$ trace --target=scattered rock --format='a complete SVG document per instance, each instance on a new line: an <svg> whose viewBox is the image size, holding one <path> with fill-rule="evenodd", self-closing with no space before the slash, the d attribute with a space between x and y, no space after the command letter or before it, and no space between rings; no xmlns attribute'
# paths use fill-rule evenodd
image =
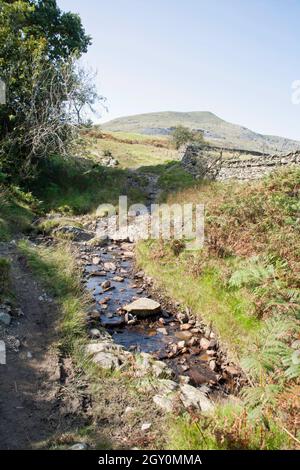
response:
<svg viewBox="0 0 300 470"><path fill-rule="evenodd" d="M9 326L11 322L11 316L10 314L5 312L6 311L0 311L0 322L4 324L5 326Z"/></svg>
<svg viewBox="0 0 300 470"><path fill-rule="evenodd" d="M192 325L189 323L184 323L186 324L182 324L180 327L180 330L183 331L187 331L192 329Z"/></svg>
<svg viewBox="0 0 300 470"><path fill-rule="evenodd" d="M79 450L87 450L88 448L87 444L83 443L77 443L73 445L70 448L70 450L78 451Z"/></svg>
<svg viewBox="0 0 300 470"><path fill-rule="evenodd" d="M226 366L224 369L227 373L233 376L237 376L240 375L240 371L236 368L232 366Z"/></svg>
<svg viewBox="0 0 300 470"><path fill-rule="evenodd" d="M144 277L145 274L144 271L140 271L136 273L135 276L135 277L140 279Z"/></svg>
<svg viewBox="0 0 300 470"><path fill-rule="evenodd" d="M102 337L101 336L101 334L99 330L95 328L91 329L89 332L89 336L94 339Z"/></svg>
<svg viewBox="0 0 300 470"><path fill-rule="evenodd" d="M108 280L107 280L105 281L101 284L101 287L104 289L109 289L111 286L111 282Z"/></svg>
<svg viewBox="0 0 300 470"><path fill-rule="evenodd" d="M300 340L295 340L297 341L294 341L291 345L292 348L296 350L299 348L300 348Z"/></svg>
<svg viewBox="0 0 300 470"><path fill-rule="evenodd" d="M143 431L147 431L151 428L152 424L150 423L144 423L143 425L142 423L141 430Z"/></svg>
<svg viewBox="0 0 300 470"><path fill-rule="evenodd" d="M207 339L203 337L202 339L201 337L200 343L200 347L205 350L209 349L210 343L211 342Z"/></svg>
<svg viewBox="0 0 300 470"><path fill-rule="evenodd" d="M116 282L123 282L124 281L124 277L118 276L116 276L112 279Z"/></svg>
<svg viewBox="0 0 300 470"><path fill-rule="evenodd" d="M157 328L157 332L162 334L166 336L168 335L168 330L167 332L166 328Z"/></svg>
<svg viewBox="0 0 300 470"><path fill-rule="evenodd" d="M186 344L184 340L177 343L177 345L178 349L181 350L184 348L185 348L185 344Z"/></svg>
<svg viewBox="0 0 300 470"><path fill-rule="evenodd" d="M92 263L94 265L99 265L101 261L100 257L99 256L95 256L94 258L93 256Z"/></svg>
<svg viewBox="0 0 300 470"><path fill-rule="evenodd" d="M93 358L92 361L97 364L101 367L105 369L113 370L114 369L118 369L120 366L120 359L116 356L111 353L102 352L98 352Z"/></svg>
<svg viewBox="0 0 300 470"><path fill-rule="evenodd" d="M124 306L123 309L132 314L142 318L145 317L160 313L161 309L161 305L157 302L151 299L147 298L141 298L136 300L130 304Z"/></svg>
<svg viewBox="0 0 300 470"><path fill-rule="evenodd" d="M116 271L116 264L112 262L105 262L104 264L104 268L106 271L110 271L112 272Z"/></svg>
<svg viewBox="0 0 300 470"><path fill-rule="evenodd" d="M188 384L181 384L180 387L181 394L180 395L181 400L184 406L187 408L191 407L199 409L203 412L211 412L215 409L213 403L209 400L204 392Z"/></svg>
<svg viewBox="0 0 300 470"><path fill-rule="evenodd" d="M128 414L134 411L134 408L129 406L127 407L126 408L124 413L127 414Z"/></svg>
<svg viewBox="0 0 300 470"><path fill-rule="evenodd" d="M167 412L172 412L173 407L173 403L171 398L165 396L155 395L153 398L154 403L160 408Z"/></svg>
<svg viewBox="0 0 300 470"><path fill-rule="evenodd" d="M53 230L53 235L58 235L62 234L68 236L74 240L75 241L80 242L84 241L88 241L94 238L94 233L92 232L88 232L78 227L70 226L63 226L57 228Z"/></svg>

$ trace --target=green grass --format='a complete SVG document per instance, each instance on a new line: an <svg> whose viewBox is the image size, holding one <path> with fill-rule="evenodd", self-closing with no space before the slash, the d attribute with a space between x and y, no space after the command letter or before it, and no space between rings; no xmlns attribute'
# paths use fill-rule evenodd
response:
<svg viewBox="0 0 300 470"><path fill-rule="evenodd" d="M125 169L129 168L134 169L144 166L153 165L160 165L178 159L178 153L174 148L168 138L153 138L139 134L123 133L116 132L116 133L105 134L104 138L97 138L97 133L95 130L90 137L87 133L84 138L87 149L87 153L94 162L100 161L105 151L110 151L113 158L117 159L121 168Z"/></svg>
<svg viewBox="0 0 300 470"><path fill-rule="evenodd" d="M229 404L218 406L213 417L204 417L192 420L188 414L171 420L170 425L168 448L176 450L272 450L289 449L292 443L288 435L272 419L264 422L260 420L250 420L247 416L243 407L237 403L233 404Z"/></svg>
<svg viewBox="0 0 300 470"><path fill-rule="evenodd" d="M215 269L208 270L201 276L193 276L188 274L187 270L191 263L191 255L184 253L178 258L160 257L153 257L153 250L157 249L157 242L140 242L137 248L137 263L150 275L154 277L160 286L166 291L167 295L181 303L183 307L188 307L197 315L212 325L222 340L235 357L240 356L259 327L259 322L252 314L253 310L251 299L247 296L245 291L237 292L229 290L223 283L219 272Z"/></svg>
<svg viewBox="0 0 300 470"><path fill-rule="evenodd" d="M127 193L130 203L144 202L144 197L143 188L139 186L138 176L130 175L126 170L106 168L85 159L64 159L60 157L53 157L42 163L39 169L39 176L30 186L32 193L41 200L41 208L45 211L54 211L74 215L94 212L100 204L106 203L117 205L119 196ZM133 187L132 179L136 179L137 184Z"/></svg>
<svg viewBox="0 0 300 470"><path fill-rule="evenodd" d="M59 327L61 335L61 346L62 350L69 353L78 349L78 345L84 340L85 334L85 312L88 304L88 300L81 289L80 275L67 243L62 243L52 247L46 247L42 246L38 247L31 245L28 241L21 240L18 245L18 249L27 260L29 266L34 274L55 298L62 312L59 321Z"/></svg>
<svg viewBox="0 0 300 470"><path fill-rule="evenodd" d="M33 195L24 192L17 187L13 186L9 187L0 186L0 241L8 241L15 234L19 232L25 232L31 230L31 225L34 215L34 211L38 205L37 201L31 196Z"/></svg>

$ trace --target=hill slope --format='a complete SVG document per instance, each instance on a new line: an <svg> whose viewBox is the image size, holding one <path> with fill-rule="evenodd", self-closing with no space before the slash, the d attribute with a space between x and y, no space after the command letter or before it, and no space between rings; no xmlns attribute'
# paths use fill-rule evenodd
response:
<svg viewBox="0 0 300 470"><path fill-rule="evenodd" d="M245 127L230 123L222 119L210 112L158 112L124 117L113 120L102 125L104 130L113 131L133 132L152 135L164 134L168 135L175 126L180 124L195 130L196 129L204 130L204 134L207 140L218 145L246 149L263 151L271 153L282 152L287 152L300 149L300 142L282 137L259 134Z"/></svg>

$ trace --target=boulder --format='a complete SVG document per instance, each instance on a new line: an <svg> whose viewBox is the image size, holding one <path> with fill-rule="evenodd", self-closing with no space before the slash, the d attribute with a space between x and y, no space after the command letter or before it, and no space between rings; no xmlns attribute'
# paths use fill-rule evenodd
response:
<svg viewBox="0 0 300 470"><path fill-rule="evenodd" d="M194 387L188 384L180 384L180 397L183 404L186 408L192 407L199 409L203 412L211 412L214 410L214 406L210 399L206 395L202 390Z"/></svg>
<svg viewBox="0 0 300 470"><path fill-rule="evenodd" d="M116 356L111 353L107 352L99 352L93 357L92 361L97 364L101 367L105 369L113 370L114 369L118 369L120 366L120 359Z"/></svg>
<svg viewBox="0 0 300 470"><path fill-rule="evenodd" d="M172 412L173 407L173 403L171 398L169 397L159 395L155 395L153 398L154 403L160 408L167 412Z"/></svg>
<svg viewBox="0 0 300 470"><path fill-rule="evenodd" d="M0 323L4 324L5 326L9 326L11 322L11 315L4 311L0 311Z"/></svg>
<svg viewBox="0 0 300 470"><path fill-rule="evenodd" d="M161 309L161 305L157 302L151 299L147 298L140 298L129 304L124 306L123 309L129 313L138 317L142 318L146 317L160 313Z"/></svg>

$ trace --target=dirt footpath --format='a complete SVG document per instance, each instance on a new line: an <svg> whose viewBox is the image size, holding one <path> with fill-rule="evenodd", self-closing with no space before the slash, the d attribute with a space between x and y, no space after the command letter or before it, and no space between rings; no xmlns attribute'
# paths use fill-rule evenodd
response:
<svg viewBox="0 0 300 470"><path fill-rule="evenodd" d="M54 438L56 434L75 429L85 424L86 420L80 401L73 386L71 394L63 392L66 384L71 385L72 380L68 381L68 375L72 375L72 365L69 361L65 361L61 358L55 345L56 339L55 325L58 319L58 310L55 304L33 278L26 264L25 259L18 254L14 245L0 245L0 256L10 257L12 264L12 279L16 305L22 310L16 315L12 309L12 321L10 326L0 326L0 339L5 341L6 347L6 365L0 365L0 449L30 449L45 446L45 441Z"/></svg>

